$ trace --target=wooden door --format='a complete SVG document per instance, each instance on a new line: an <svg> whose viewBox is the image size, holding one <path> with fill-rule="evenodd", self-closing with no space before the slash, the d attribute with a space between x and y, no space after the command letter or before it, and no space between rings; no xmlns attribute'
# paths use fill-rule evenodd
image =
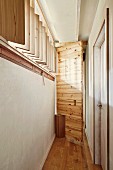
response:
<svg viewBox="0 0 113 170"><path fill-rule="evenodd" d="M58 49L58 66L57 85L57 110L58 114L61 114L66 116L66 121L65 125L66 137L69 141L74 142L81 142L83 138L83 92L82 88L83 74L83 61L82 48L79 44L75 43L71 43L66 46L64 46Z"/></svg>

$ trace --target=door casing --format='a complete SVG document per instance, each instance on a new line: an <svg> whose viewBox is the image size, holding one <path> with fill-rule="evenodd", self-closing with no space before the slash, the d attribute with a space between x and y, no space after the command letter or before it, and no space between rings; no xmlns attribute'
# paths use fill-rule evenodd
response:
<svg viewBox="0 0 113 170"><path fill-rule="evenodd" d="M101 46L103 42L104 37L105 37L106 47L106 53L107 67L107 71L106 69L107 73L107 104L106 102L107 108L107 121L106 119L107 123L107 170L109 170L109 8L107 8L106 11L106 16L99 33L93 47L93 53L94 51L93 56L93 97L94 95L93 100L93 161L96 165L97 164L99 163L99 159L97 162L95 155L96 156L97 153L96 152L95 147L96 149L95 138L95 81L94 83L95 77L94 62L95 52L95 48L98 48L98 50L101 50ZM105 26L105 34L104 36L104 31L103 29Z"/></svg>

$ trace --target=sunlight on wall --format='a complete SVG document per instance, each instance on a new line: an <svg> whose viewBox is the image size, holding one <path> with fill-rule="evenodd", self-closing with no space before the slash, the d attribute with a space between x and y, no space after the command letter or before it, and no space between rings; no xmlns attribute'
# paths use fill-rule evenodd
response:
<svg viewBox="0 0 113 170"><path fill-rule="evenodd" d="M59 67L63 67L62 69L64 70L61 70L65 73L60 75L62 76L60 78L68 84L77 89L80 91L82 91L82 86L80 86L82 77L82 71L81 73L82 66L81 61L81 57L77 58L79 57L74 57L76 58L71 58L64 60L62 59L63 62L61 63L59 63Z"/></svg>

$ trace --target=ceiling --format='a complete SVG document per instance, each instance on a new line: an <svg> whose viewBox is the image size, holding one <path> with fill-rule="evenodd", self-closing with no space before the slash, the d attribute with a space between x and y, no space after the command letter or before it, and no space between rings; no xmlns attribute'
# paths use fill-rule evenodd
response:
<svg viewBox="0 0 113 170"><path fill-rule="evenodd" d="M79 40L88 40L89 34L90 34L93 23L97 8L99 0L81 0L81 4L80 15L80 19L79 34Z"/></svg>
<svg viewBox="0 0 113 170"><path fill-rule="evenodd" d="M55 40L57 40L60 42L74 42L80 40L87 40L91 31L92 26L96 11L99 0L37 0L39 1L43 11L45 15L51 30L53 33Z"/></svg>

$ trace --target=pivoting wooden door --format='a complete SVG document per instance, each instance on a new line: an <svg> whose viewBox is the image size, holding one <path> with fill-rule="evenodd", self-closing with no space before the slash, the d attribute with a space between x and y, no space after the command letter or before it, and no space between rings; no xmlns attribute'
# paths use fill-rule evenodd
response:
<svg viewBox="0 0 113 170"><path fill-rule="evenodd" d="M57 49L58 53L58 66L57 85L57 110L58 114L61 114L66 116L66 121L65 125L66 137L69 141L76 142L81 142L83 138L83 94L82 90L83 72L83 63L82 50L81 43L79 42L77 43L68 43L70 44L64 46Z"/></svg>

